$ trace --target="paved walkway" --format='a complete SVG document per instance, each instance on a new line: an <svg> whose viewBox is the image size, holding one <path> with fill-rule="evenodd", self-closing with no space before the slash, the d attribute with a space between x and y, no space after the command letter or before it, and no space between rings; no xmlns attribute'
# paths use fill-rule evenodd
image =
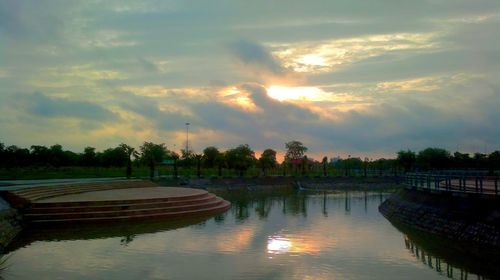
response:
<svg viewBox="0 0 500 280"><path fill-rule="evenodd" d="M74 194L60 196L38 200L35 202L40 203L67 202L101 201L125 200L144 199L171 198L206 194L207 191L196 189L169 187L146 187L144 188L139 188L117 189L100 191L96 191Z"/></svg>

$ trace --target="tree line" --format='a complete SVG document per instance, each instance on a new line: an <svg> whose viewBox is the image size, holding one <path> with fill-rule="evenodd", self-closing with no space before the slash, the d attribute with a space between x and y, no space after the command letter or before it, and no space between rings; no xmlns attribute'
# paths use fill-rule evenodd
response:
<svg viewBox="0 0 500 280"><path fill-rule="evenodd" d="M492 175L494 171L500 169L500 151L495 151L489 154L475 153L472 155L465 153L456 152L452 154L447 150L439 148L427 148L418 152L419 153L409 150L402 150L397 153L397 158L398 164L402 167L405 172L416 171L441 170L488 170L488 173Z"/></svg>
<svg viewBox="0 0 500 280"><path fill-rule="evenodd" d="M38 145L33 145L29 148L24 148L13 145L7 146L0 142L0 168L47 167L63 167L70 166L93 167L124 167L126 176L131 177L133 166L148 166L149 174L153 178L155 170L159 164L172 165L174 176L178 175L178 168L195 168L199 177L203 168L209 168L217 170L218 176L222 176L222 170L227 169L232 170L242 177L249 168L259 168L261 175L266 175L267 171L279 167L283 176L292 175L307 175L311 170L320 171L325 177L332 168L338 173L346 176L357 175L379 175L386 174L388 170L393 171L395 176L400 171L408 172L426 170L461 169L487 169L491 173L495 170L500 169L500 152L496 151L488 155L477 153L471 156L465 153L456 152L452 155L446 150L438 148L428 148L418 152L410 151L399 151L394 159L380 159L372 160L367 158L351 157L344 159L323 157L321 161L314 160L306 155L308 148L298 140L285 143L286 154L283 161L279 164L276 158L277 152L272 149L265 149L258 159L249 145L245 144L223 151L214 146L207 147L200 153L196 153L191 150L181 150L181 154L168 149L166 145L149 142L144 142L138 149L123 143L115 147L99 151L92 147L85 147L83 151L79 153L63 149L62 145L56 144L49 147Z"/></svg>

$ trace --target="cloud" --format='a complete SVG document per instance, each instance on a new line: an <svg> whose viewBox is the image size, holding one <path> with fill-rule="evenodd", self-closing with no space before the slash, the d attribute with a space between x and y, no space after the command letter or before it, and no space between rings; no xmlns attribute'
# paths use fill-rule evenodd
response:
<svg viewBox="0 0 500 280"><path fill-rule="evenodd" d="M57 9L52 9L54 1L50 3L44 3L34 0L23 1L9 0L0 1L0 32L13 39L32 42L36 41L45 43L60 37L63 31L64 22Z"/></svg>
<svg viewBox="0 0 500 280"><path fill-rule="evenodd" d="M285 68L279 60L270 53L270 51L260 44L246 40L239 40L229 45L230 51L237 59L241 64L243 72L250 72L253 76L255 82L276 83L296 83L302 81L303 77L300 76L292 70Z"/></svg>
<svg viewBox="0 0 500 280"><path fill-rule="evenodd" d="M0 0L0 37L4 43L0 48L0 108L5 116L0 122L0 129L11 143L25 143L31 139L41 139L48 144L55 138L66 141L67 146L94 144L102 148L116 142L164 141L179 145L185 140L184 122L191 122L190 133L195 148L212 145L228 148L246 142L259 151L269 147L282 151L284 142L295 139L305 142L311 149L311 153L353 154L357 152L391 155L400 148L419 148L426 145L460 147L473 151L482 146L498 147L498 88L500 44L498 2L489 0L420 3L405 1L396 4L386 1L378 3L343 1L293 2L287 5L278 2L258 1L251 5L234 1L196 3L177 1L86 1L70 3L62 0L20 1ZM11 94L18 93L39 92L35 94Z"/></svg>
<svg viewBox="0 0 500 280"><path fill-rule="evenodd" d="M283 61L285 66L293 69L298 72L327 72L334 71L338 68L372 57L376 57L389 52L403 51L436 50L439 46L436 39L437 34L433 33L392 33L386 34L367 35L358 37L345 38L328 40L280 44L273 44L273 53Z"/></svg>
<svg viewBox="0 0 500 280"><path fill-rule="evenodd" d="M241 40L232 44L230 48L235 56L243 63L248 66L255 67L274 74L279 75L283 74L285 70L275 58L262 46L258 44L245 40Z"/></svg>
<svg viewBox="0 0 500 280"><path fill-rule="evenodd" d="M69 118L73 118L103 122L108 122L115 121L119 119L118 115L107 109L97 104L86 101L78 101L65 98L52 98L40 92L36 92L27 97L28 109L29 112L37 116L51 118L56 117Z"/></svg>

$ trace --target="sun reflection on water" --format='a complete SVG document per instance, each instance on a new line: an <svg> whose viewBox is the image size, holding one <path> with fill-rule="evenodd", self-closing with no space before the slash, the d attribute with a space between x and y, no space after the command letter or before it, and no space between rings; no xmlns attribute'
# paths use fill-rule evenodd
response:
<svg viewBox="0 0 500 280"><path fill-rule="evenodd" d="M288 239L283 237L276 236L272 236L268 238L267 249L268 253L275 254L283 254L289 252L292 248L292 244L291 240Z"/></svg>

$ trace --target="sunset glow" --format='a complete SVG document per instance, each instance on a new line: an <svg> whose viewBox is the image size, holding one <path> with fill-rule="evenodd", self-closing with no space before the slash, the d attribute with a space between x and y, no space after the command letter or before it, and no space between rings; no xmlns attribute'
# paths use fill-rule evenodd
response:
<svg viewBox="0 0 500 280"><path fill-rule="evenodd" d="M197 154L210 145L225 150L246 143L256 151L272 148L282 155L285 142L296 139L311 147L309 155L344 156L357 153L369 156L391 157L401 148L416 150L430 146L474 152L481 146L488 152L499 146L500 132L498 126L500 97L499 30L500 15L498 1L462 1L444 4L440 0L423 3L407 2L400 5L385 3L380 5L325 2L320 5L302 1L285 7L279 2L234 3L228 5L219 1L195 4L183 1L97 1L46 2L5 0L0 2L0 37L2 42L0 72L1 143L23 147L60 144L66 149L81 153L87 145L102 150L124 143L137 148L145 141L162 143L178 152L185 141L185 123L190 122L190 145ZM405 14L404 23L397 15Z"/></svg>
<svg viewBox="0 0 500 280"><path fill-rule="evenodd" d="M314 87L296 87L274 86L270 86L267 90L268 95L272 98L276 99L280 101L293 100L320 100L324 97L324 93L321 89Z"/></svg>

